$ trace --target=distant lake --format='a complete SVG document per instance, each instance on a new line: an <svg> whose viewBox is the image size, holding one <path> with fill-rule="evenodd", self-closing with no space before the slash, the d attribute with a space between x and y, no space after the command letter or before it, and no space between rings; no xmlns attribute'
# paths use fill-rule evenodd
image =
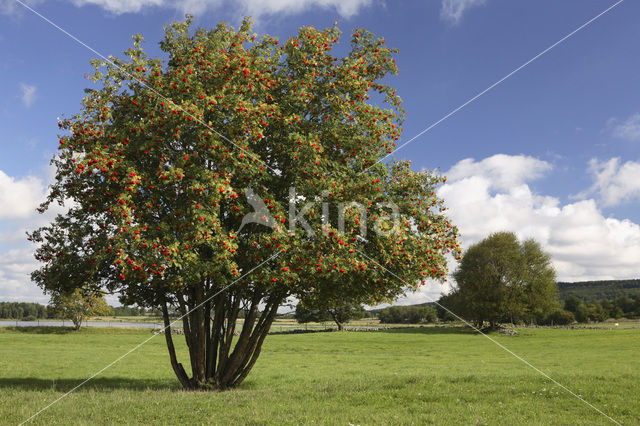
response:
<svg viewBox="0 0 640 426"><path fill-rule="evenodd" d="M87 321L82 324L83 327L110 327L133 328L161 328L164 326L160 323L125 322L111 321ZM27 321L4 320L0 320L0 327L4 326L31 327L35 326L68 327L72 327L73 323L69 320L65 320Z"/></svg>
<svg viewBox="0 0 640 426"><path fill-rule="evenodd" d="M165 328L162 323L105 321L87 321L82 324L83 327L109 327L158 329ZM5 320L0 320L0 327L34 327L38 326L63 327L72 327L73 323L69 320L43 320L27 321ZM332 325L318 325L306 326L303 324L274 324L271 328L271 332L282 331L288 329L319 329L336 328ZM379 327L365 326L350 326L346 325L344 329L377 330ZM181 320L171 327L175 328L182 328Z"/></svg>

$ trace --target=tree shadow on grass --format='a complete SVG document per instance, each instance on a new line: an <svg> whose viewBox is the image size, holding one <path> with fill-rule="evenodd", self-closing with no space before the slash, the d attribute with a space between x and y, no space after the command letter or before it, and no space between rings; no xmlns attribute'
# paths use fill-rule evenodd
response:
<svg viewBox="0 0 640 426"><path fill-rule="evenodd" d="M409 334L424 334L431 335L450 334L467 335L478 334L478 332L467 326L423 326L421 327L392 328L381 330L378 332L386 333Z"/></svg>
<svg viewBox="0 0 640 426"><path fill-rule="evenodd" d="M103 391L122 390L122 389L139 391L144 390L173 390L177 391L182 389L178 381L174 379L134 379L126 377L98 377L89 381L76 390L77 392L86 391ZM6 378L0 378L0 389L4 390L9 389L31 391L44 391L53 390L59 392L68 392L83 382L87 378L69 379L45 379L29 377L19 378L8 377Z"/></svg>
<svg viewBox="0 0 640 426"><path fill-rule="evenodd" d="M67 334L77 332L73 327L47 326L27 326L23 327L11 326L6 327L1 327L0 334L4 330L12 332L17 332L25 334Z"/></svg>

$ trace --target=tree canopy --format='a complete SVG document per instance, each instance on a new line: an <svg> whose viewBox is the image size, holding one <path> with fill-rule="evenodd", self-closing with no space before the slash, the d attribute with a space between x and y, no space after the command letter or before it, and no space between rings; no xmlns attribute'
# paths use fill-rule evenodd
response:
<svg viewBox="0 0 640 426"><path fill-rule="evenodd" d="M445 215L443 202L434 192L444 178L430 172L412 172L409 162L381 163L400 136L404 112L396 92L385 81L397 72L394 49L370 32L359 28L350 33L347 53L339 58L332 53L342 34L336 26L321 30L307 26L281 44L275 37L254 35L249 18L236 30L221 22L215 29L192 28L189 19L169 25L160 46L167 58L148 58L139 34L123 59L93 60L95 89L87 89L80 113L58 123L61 129L59 151L52 161L57 173L49 198L40 208L43 212L53 203L68 203L69 211L28 236L38 244L36 258L43 264L31 277L46 291L69 291L82 286L121 294L122 304L161 308L168 326L168 311L174 308L181 314L190 356L191 378L177 359L170 332L165 333L172 366L184 388L230 388L242 382L255 363L279 305L289 296L330 300L339 297L352 302L374 304L394 298L406 291L406 285L385 271L385 267L416 287L426 278L444 279L447 253L459 254L457 231ZM272 221L263 218L243 224L243 219L253 212L248 191L262 199ZM240 311L245 317L238 337L233 336Z"/></svg>
<svg viewBox="0 0 640 426"><path fill-rule="evenodd" d="M465 251L459 266L454 275L456 285L453 294L441 300L448 308L481 326L486 322L493 326L500 322L533 321L540 320L558 308L558 300L555 273L549 255L544 253L539 243L530 238L521 243L513 232L499 232L492 235L478 243L471 246Z"/></svg>
<svg viewBox="0 0 640 426"><path fill-rule="evenodd" d="M365 315L365 311L362 305L352 303L346 300L335 300L333 301L324 301L322 305L315 305L311 302L305 301L300 301L296 306L295 315L296 321L300 323L315 322L325 322L331 320L335 322L340 331L344 329L344 324L352 320L360 319Z"/></svg>
<svg viewBox="0 0 640 426"><path fill-rule="evenodd" d="M0 302L0 319L32 320L47 318L48 314L46 306L37 303L19 302Z"/></svg>

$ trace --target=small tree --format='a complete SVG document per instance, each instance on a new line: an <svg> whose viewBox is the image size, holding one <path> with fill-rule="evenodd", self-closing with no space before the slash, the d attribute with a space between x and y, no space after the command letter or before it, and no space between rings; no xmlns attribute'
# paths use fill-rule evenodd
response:
<svg viewBox="0 0 640 426"><path fill-rule="evenodd" d="M433 322L437 321L437 314L435 309L430 306L391 306L380 311L378 317L381 323L393 323L398 324L402 323L407 324L418 324L424 322Z"/></svg>
<svg viewBox="0 0 640 426"><path fill-rule="evenodd" d="M574 296L572 296L564 300L564 309L569 312L573 314L577 322L585 322L589 321L590 317L590 310L583 300L578 298ZM593 312L595 318L595 308Z"/></svg>
<svg viewBox="0 0 640 426"><path fill-rule="evenodd" d="M426 314L424 320L425 322L429 323L433 323L438 322L438 314L437 309L436 309L432 306L427 306L426 309Z"/></svg>
<svg viewBox="0 0 640 426"><path fill-rule="evenodd" d="M585 303L584 302L584 301L575 296L570 296L564 300L564 309L570 312L571 312L575 313L580 305Z"/></svg>
<svg viewBox="0 0 640 426"><path fill-rule="evenodd" d="M72 320L75 330L80 330L83 322L87 317L99 315L109 315L111 308L106 302L102 293L96 292L87 292L79 288L68 294L61 293L57 292L52 294L50 303L57 317Z"/></svg>
<svg viewBox="0 0 640 426"><path fill-rule="evenodd" d="M573 313L569 311L559 309L550 313L546 317L542 322L542 324L547 325L567 325L575 322L575 319Z"/></svg>
<svg viewBox="0 0 640 426"><path fill-rule="evenodd" d="M345 301L343 302L334 304L328 308L328 312L331 317L338 327L338 330L342 331L344 328L344 324L352 320L361 319L364 315L364 308L359 304L355 304Z"/></svg>
<svg viewBox="0 0 640 426"><path fill-rule="evenodd" d="M340 332L344 329L344 324L351 320L363 318L365 311L361 304L354 304L346 301L329 303L328 301L324 306L309 306L303 302L298 303L295 314L296 319L299 323L316 322L323 322L332 319L336 324Z"/></svg>
<svg viewBox="0 0 640 426"><path fill-rule="evenodd" d="M588 316L590 321L599 322L605 321L608 317L608 315L605 311L600 303L595 302L587 305L588 310L589 314Z"/></svg>
<svg viewBox="0 0 640 426"><path fill-rule="evenodd" d="M585 303L581 302L576 308L576 309L573 313L577 322L587 322L589 319L589 310Z"/></svg>
<svg viewBox="0 0 640 426"><path fill-rule="evenodd" d="M622 309L618 306L617 306L613 308L613 311L611 315L612 318L617 319L624 317L624 313Z"/></svg>
<svg viewBox="0 0 640 426"><path fill-rule="evenodd" d="M298 323L320 322L324 322L330 320L330 316L326 310L315 310L307 308L304 303L300 302L296 305L295 314L295 318Z"/></svg>
<svg viewBox="0 0 640 426"><path fill-rule="evenodd" d="M436 307L438 319L442 321L453 321L458 320L454 314L458 315L464 311L462 301L460 296L458 292L455 290L447 294L441 294L441 296Z"/></svg>
<svg viewBox="0 0 640 426"><path fill-rule="evenodd" d="M555 273L548 255L543 252L539 244L533 240L527 240L521 244L514 233L508 232L494 233L484 240L471 246L464 255L458 269L454 274L457 287L454 292L460 315L475 322L475 326L482 327L484 322L488 322L493 328L500 322L533 321L541 321L550 313L557 309L557 286L555 280Z"/></svg>

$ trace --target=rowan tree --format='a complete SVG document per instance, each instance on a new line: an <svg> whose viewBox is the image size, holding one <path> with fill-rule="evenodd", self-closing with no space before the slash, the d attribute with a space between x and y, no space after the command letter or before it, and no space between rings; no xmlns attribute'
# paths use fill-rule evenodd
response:
<svg viewBox="0 0 640 426"><path fill-rule="evenodd" d="M447 253L459 254L456 228L450 224L435 190L444 178L430 172L412 172L409 162L380 163L394 148L404 115L400 99L386 81L397 72L394 49L364 28L351 32L347 54L339 58L332 53L342 34L336 26L322 30L307 26L281 44L275 37L254 35L248 18L237 31L222 22L214 30L192 29L189 17L167 27L161 46L166 58L147 58L139 34L123 58L93 62L95 89L88 89L79 114L59 122L62 132L57 156L52 160L58 173L42 212L55 202L70 204L69 212L29 236L38 243L36 258L44 263L32 278L48 292L90 281L106 291L119 292L122 303L162 309L166 327L170 327L168 310L174 308L181 314L190 357L190 376L178 360L169 329L165 336L172 366L184 389L225 389L239 385L254 365L279 306L287 297L323 299L339 295L346 300L373 304L392 299L429 278L444 279ZM256 214L245 196L248 188L263 201L271 219L240 227L246 214ZM392 221L388 201L397 205L401 220ZM342 216L335 214L341 203L358 202L360 207L345 208ZM241 310L244 317L238 337L234 335ZM296 226L295 216L304 219L309 227ZM385 268L402 277L404 282L387 273Z"/></svg>

